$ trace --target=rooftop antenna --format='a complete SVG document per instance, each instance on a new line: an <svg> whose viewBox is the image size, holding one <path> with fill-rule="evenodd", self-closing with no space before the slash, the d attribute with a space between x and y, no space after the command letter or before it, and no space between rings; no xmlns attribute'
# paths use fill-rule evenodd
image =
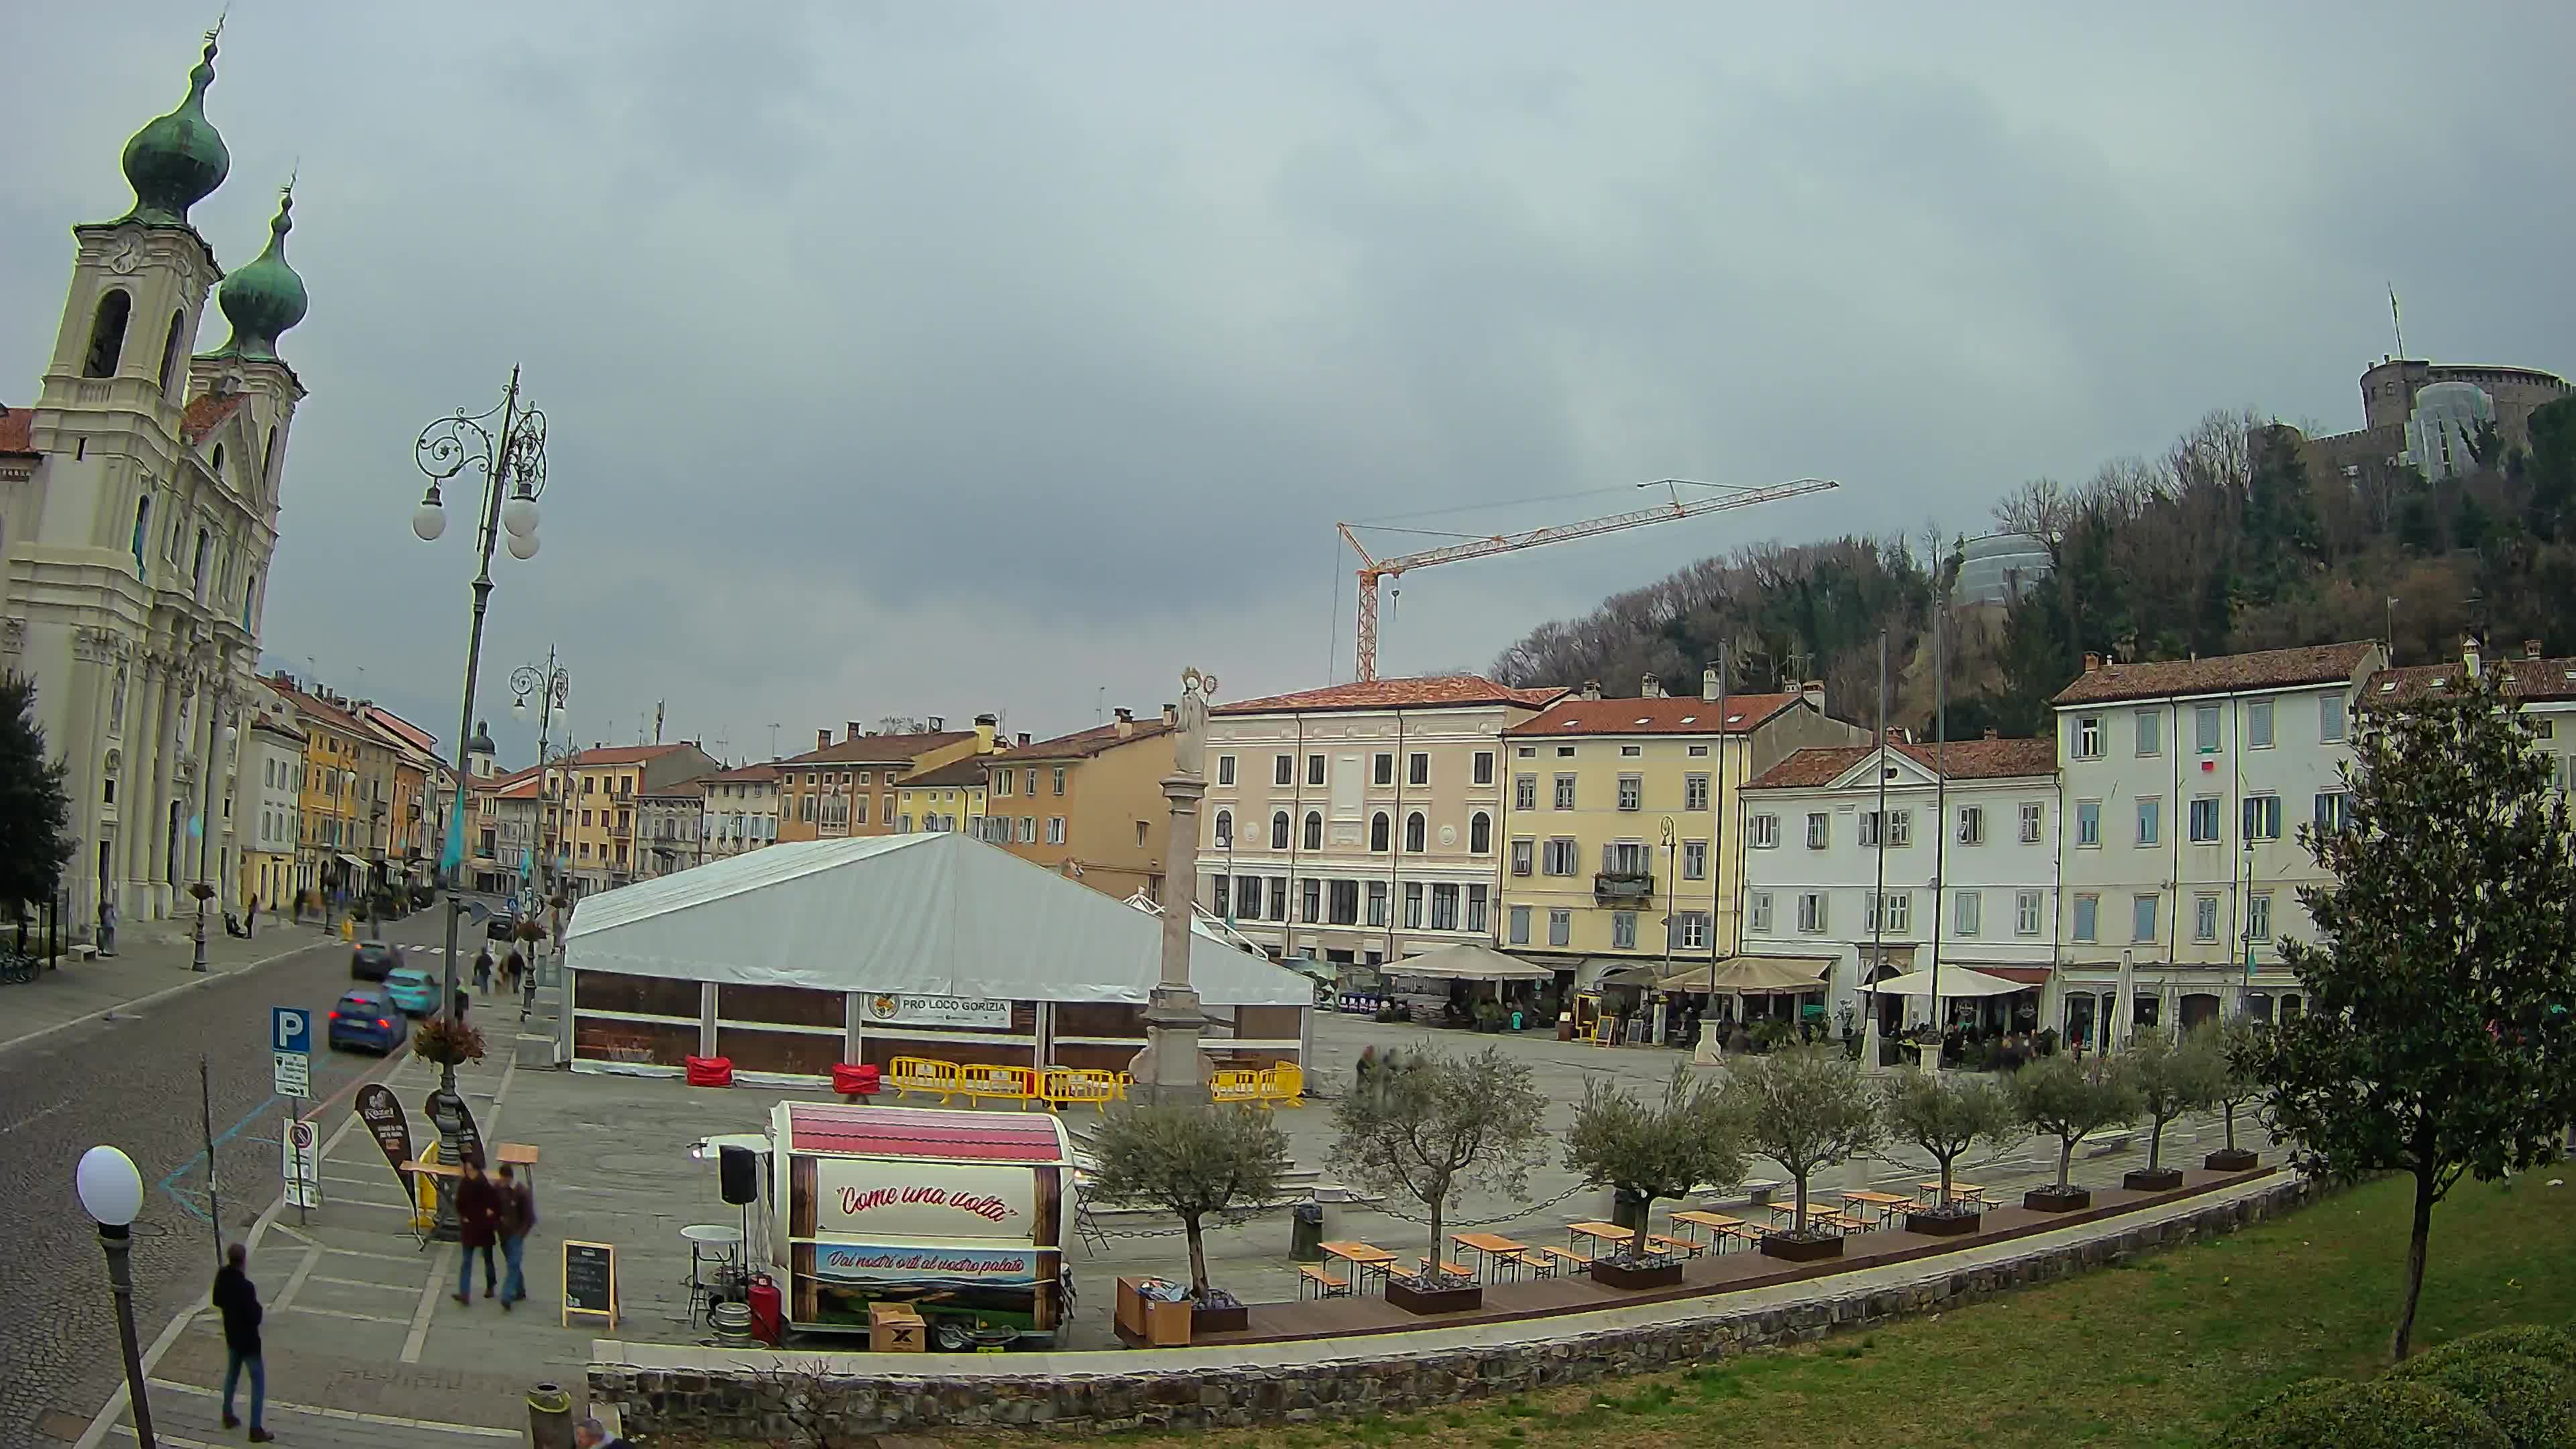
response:
<svg viewBox="0 0 2576 1449"><path fill-rule="evenodd" d="M2389 287L2389 297L2391 305L2392 323L2398 358L2402 359L2407 356L2403 343L2402 324L2400 317L2398 299L2392 283Z"/></svg>
<svg viewBox="0 0 2576 1449"><path fill-rule="evenodd" d="M776 749L777 733L781 726L780 722L772 722L768 724L769 736L769 758L773 760L778 758Z"/></svg>

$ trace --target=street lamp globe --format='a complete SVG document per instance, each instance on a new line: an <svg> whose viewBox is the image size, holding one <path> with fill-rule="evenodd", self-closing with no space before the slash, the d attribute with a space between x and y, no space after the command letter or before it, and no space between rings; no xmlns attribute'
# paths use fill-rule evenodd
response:
<svg viewBox="0 0 2576 1449"><path fill-rule="evenodd" d="M416 537L425 542L434 542L443 536L446 521L438 489L433 482L413 515L412 526Z"/></svg>
<svg viewBox="0 0 2576 1449"><path fill-rule="evenodd" d="M503 504L500 516L504 528L514 539L533 535L539 523L539 506L533 493L523 481L514 495Z"/></svg>
<svg viewBox="0 0 2576 1449"><path fill-rule="evenodd" d="M99 1226L122 1228L130 1225L139 1214L144 1190L136 1166L124 1152L112 1146L102 1145L89 1149L81 1158L76 1169L76 1190L85 1211Z"/></svg>
<svg viewBox="0 0 2576 1449"><path fill-rule="evenodd" d="M524 534L512 534L507 541L507 549L514 558L524 561L533 558L539 550L539 540L533 532Z"/></svg>

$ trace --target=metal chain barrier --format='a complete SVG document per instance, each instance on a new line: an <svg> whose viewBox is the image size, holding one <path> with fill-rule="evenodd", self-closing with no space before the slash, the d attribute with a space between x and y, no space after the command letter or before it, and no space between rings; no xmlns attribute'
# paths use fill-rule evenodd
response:
<svg viewBox="0 0 2576 1449"><path fill-rule="evenodd" d="M1545 1211L1580 1194L1602 1190L1579 1184L1548 1199L1492 1217L1466 1220L1443 1217L1443 1227L1450 1229L1468 1229L1511 1221ZM1430 1220L1427 1214L1418 1216L1381 1203L1375 1210L1428 1227Z"/></svg>

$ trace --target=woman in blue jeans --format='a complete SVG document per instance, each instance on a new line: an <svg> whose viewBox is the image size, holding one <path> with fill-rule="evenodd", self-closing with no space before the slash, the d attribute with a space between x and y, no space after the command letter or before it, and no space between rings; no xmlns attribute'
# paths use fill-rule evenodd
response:
<svg viewBox="0 0 2576 1449"><path fill-rule="evenodd" d="M532 1186L517 1180L513 1165L505 1162L498 1169L500 1202L498 1229L505 1270L500 1292L500 1302L506 1311L514 1301L526 1298L523 1269L524 1243L536 1220Z"/></svg>
<svg viewBox="0 0 2576 1449"><path fill-rule="evenodd" d="M477 1251L482 1255L486 1298L495 1296L498 1275L493 1254L500 1229L501 1195L493 1180L485 1175L479 1156L468 1155L463 1162L463 1176L456 1191L456 1209L462 1249L458 1285L454 1298L458 1303L469 1303L472 1271Z"/></svg>
<svg viewBox="0 0 2576 1449"><path fill-rule="evenodd" d="M248 1368L250 1391L248 1440L263 1444L273 1438L263 1425L265 1384L260 1331L263 1311L256 1289L246 1275L246 1249L240 1242L227 1246L225 1266L218 1272L211 1294L212 1305L220 1312L227 1351L227 1367L224 1379L221 1422L227 1430L241 1425L233 1410L237 1385L243 1369Z"/></svg>

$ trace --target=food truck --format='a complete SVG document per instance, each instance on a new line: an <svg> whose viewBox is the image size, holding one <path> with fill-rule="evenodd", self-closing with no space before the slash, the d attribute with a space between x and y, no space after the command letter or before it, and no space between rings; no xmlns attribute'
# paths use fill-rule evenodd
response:
<svg viewBox="0 0 2576 1449"><path fill-rule="evenodd" d="M788 1326L810 1332L866 1332L872 1303L903 1303L921 1314L933 1345L954 1350L996 1345L1051 1347L1070 1297L1063 1264L1062 1231L1074 1213L1075 1161L1069 1134L1054 1114L1020 1115L785 1101L773 1109L762 1177L768 1188L769 1260L781 1287Z"/></svg>

